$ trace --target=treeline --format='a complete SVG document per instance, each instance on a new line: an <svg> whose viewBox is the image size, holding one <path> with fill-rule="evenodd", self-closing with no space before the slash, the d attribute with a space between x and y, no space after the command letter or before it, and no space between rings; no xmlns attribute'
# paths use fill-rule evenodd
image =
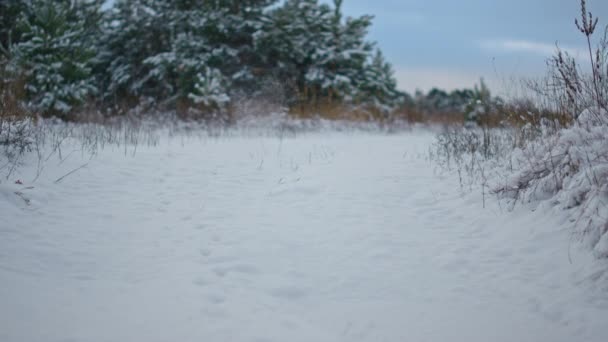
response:
<svg viewBox="0 0 608 342"><path fill-rule="evenodd" d="M394 115L406 119L411 122L428 122L455 123L474 122L481 123L480 120L487 120L491 118L493 121L502 120L504 115L505 103L500 97L493 96L490 90L486 85L482 78L475 87L468 89L456 89L449 92L436 88L434 88L425 93L421 91L417 91L413 96L405 94L403 102Z"/></svg>
<svg viewBox="0 0 608 342"><path fill-rule="evenodd" d="M195 108L204 113L225 111L237 97L258 95L262 84L280 84L288 106L340 103L385 113L393 110L403 103L404 94L398 91L391 66L367 35L372 22L372 16L345 17L342 12L342 0L334 0L333 6L314 0L115 0L111 8L104 8L105 0L0 0L0 47L3 84L9 82L22 84L27 107L44 115L67 116L90 105L110 111L145 104L164 109Z"/></svg>

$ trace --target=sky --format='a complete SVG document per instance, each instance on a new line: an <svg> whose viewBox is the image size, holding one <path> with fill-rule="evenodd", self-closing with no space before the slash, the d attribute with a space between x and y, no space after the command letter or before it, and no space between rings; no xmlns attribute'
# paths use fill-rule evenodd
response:
<svg viewBox="0 0 608 342"><path fill-rule="evenodd" d="M482 76L491 89L504 93L516 91L519 79L542 76L546 69L546 60L556 51L556 44L583 60L587 53L585 37L575 28L574 18L580 15L580 0L344 0L343 6L345 14L355 16L363 14L372 14L376 17L369 37L375 40L393 66L401 89L410 92L438 87L448 90L474 86ZM608 21L608 0L587 0L587 8L600 18L597 35L603 34Z"/></svg>
<svg viewBox="0 0 608 342"><path fill-rule="evenodd" d="M374 24L370 32L370 38L376 42L394 68L400 89L413 93L418 89L426 91L434 87L450 90L474 86L483 77L490 88L503 95L517 91L520 79L540 77L546 70L546 60L555 52L557 44L585 62L587 52L584 38L574 25L574 18L580 15L580 0L344 0L342 5L346 16L375 15ZM608 0L587 0L587 8L600 18L597 36L603 33L608 21ZM333 0L320 0L324 2L333 2Z"/></svg>

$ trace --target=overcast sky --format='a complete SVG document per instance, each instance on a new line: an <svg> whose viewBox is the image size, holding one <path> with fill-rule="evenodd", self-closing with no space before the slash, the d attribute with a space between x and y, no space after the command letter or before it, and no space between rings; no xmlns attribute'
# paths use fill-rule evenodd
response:
<svg viewBox="0 0 608 342"><path fill-rule="evenodd" d="M574 24L574 17L580 14L579 0L344 0L344 9L347 14L356 15L367 13L376 15L370 38L377 41L389 60L393 63L401 88L411 92L418 88L426 90L434 86L449 89L473 86L481 76L495 89L512 87L510 79L528 76L539 76L545 69L545 61L555 50L555 43L583 57L585 43ZM588 9L600 18L601 34L608 23L608 0L587 0Z"/></svg>
<svg viewBox="0 0 608 342"><path fill-rule="evenodd" d="M555 50L556 41L562 48L584 57L585 41L574 25L574 18L580 14L580 0L344 0L344 11L346 15L356 16L371 13L375 18L370 38L376 41L394 67L401 89L412 92L418 89L427 90L434 86L450 90L456 88L471 87L483 76L492 88L498 91L513 88L512 79L539 76L545 69L545 61ZM587 0L588 8L599 18L598 33L602 35L608 21L608 0ZM333 0L321 0L329 3Z"/></svg>

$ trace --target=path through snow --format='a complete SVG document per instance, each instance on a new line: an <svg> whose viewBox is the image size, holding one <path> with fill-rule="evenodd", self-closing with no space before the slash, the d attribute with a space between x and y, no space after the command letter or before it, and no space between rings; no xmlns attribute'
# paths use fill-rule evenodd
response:
<svg viewBox="0 0 608 342"><path fill-rule="evenodd" d="M82 163L74 159L48 168L34 185L26 182L34 177L23 173L24 185L0 184L0 341L306 341L531 341L608 341L606 296L585 275L595 263L574 247L572 264L567 260L571 237L560 217L520 210L506 214L494 203L483 211L479 195L460 196L455 177L439 178L425 157L432 137L426 133L395 135L333 133L308 135L287 139L244 137L193 139L164 139L158 147L140 147L134 157L124 155L122 150L104 150L84 168L55 185L53 181ZM18 189L32 202L29 206L13 192Z"/></svg>

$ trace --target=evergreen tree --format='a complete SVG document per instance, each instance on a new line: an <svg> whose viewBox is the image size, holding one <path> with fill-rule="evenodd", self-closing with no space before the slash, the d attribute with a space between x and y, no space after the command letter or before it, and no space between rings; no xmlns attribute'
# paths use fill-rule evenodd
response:
<svg viewBox="0 0 608 342"><path fill-rule="evenodd" d="M229 101L228 90L229 81L228 67L238 63L238 51L227 43L231 34L230 25L231 17L230 8L226 5L196 1L159 2L168 25L164 28L169 31L169 45L168 49L145 59L143 64L149 67L148 77L164 87L159 95L170 103L176 100L191 100L197 103L201 103L208 107L221 107Z"/></svg>
<svg viewBox="0 0 608 342"><path fill-rule="evenodd" d="M398 106L404 101L405 95L397 90L397 84L392 67L384 58L380 50L376 50L376 53L370 64L366 67L361 82L358 87L358 98L361 103L370 105L385 112L390 112Z"/></svg>
<svg viewBox="0 0 608 342"><path fill-rule="evenodd" d="M117 2L106 24L106 52L103 59L111 73L108 82L108 95L127 96L149 96L166 104L187 100L213 107L220 107L227 103L229 87L243 85L253 80L250 66L257 57L253 53L253 33L260 27L262 15L265 7L275 2L274 0L240 1L178 0L123 0Z"/></svg>
<svg viewBox="0 0 608 342"><path fill-rule="evenodd" d="M12 45L20 41L20 33L17 27L17 20L21 14L28 9L28 3L24 0L0 0L0 61L10 59L10 52Z"/></svg>
<svg viewBox="0 0 608 342"><path fill-rule="evenodd" d="M312 85L320 89L323 94L328 96L331 100L334 96L342 100L349 102L356 98L361 90L362 83L365 83L367 62L372 56L374 44L366 40L367 31L371 25L372 16L365 16L358 18L348 18L343 23L341 9L342 0L335 0L333 14L329 21L329 34L324 34L324 41L316 51L314 57L314 65L309 70L305 79Z"/></svg>
<svg viewBox="0 0 608 342"><path fill-rule="evenodd" d="M478 86L476 84L472 92L472 96L467 104L466 104L464 112L465 114L465 120L471 122L480 123L485 115L490 113L492 109L496 102L492 97L491 93L489 89L482 78Z"/></svg>
<svg viewBox="0 0 608 342"><path fill-rule="evenodd" d="M73 107L82 104L97 92L92 71L92 67L95 51L89 40L91 23L94 13L98 13L101 2L60 0L54 1L32 0L28 8L18 18L17 26L21 35L19 43L15 45L15 55L14 62L26 77L26 89L28 97L28 105L32 108L47 114L63 115L71 111Z"/></svg>
<svg viewBox="0 0 608 342"><path fill-rule="evenodd" d="M225 108L234 92L256 93L258 82L278 81L301 100L313 103L323 101L358 104L387 110L395 105L403 95L397 91L391 67L366 37L373 17L345 18L342 12L342 0L334 0L333 6L316 0L288 0L277 6L278 0L116 0L109 11L101 12L105 0L18 0L12 1L0 0L0 44L5 61L11 59L25 74L30 105L43 112L66 113L96 95L101 95L106 102L132 104L147 98L162 106L198 106L209 109Z"/></svg>
<svg viewBox="0 0 608 342"><path fill-rule="evenodd" d="M256 90L256 76L260 76L259 71L262 66L262 58L254 48L254 35L260 30L267 19L266 12L269 7L276 4L279 0L217 0L215 1L206 1L212 6L206 11L219 11L222 15L220 25L225 28L223 33L209 36L210 44L228 47L236 53L236 58L225 60L222 67L222 73L229 77L234 87L241 87L248 91Z"/></svg>
<svg viewBox="0 0 608 342"><path fill-rule="evenodd" d="M391 67L383 58L381 54L374 54L374 43L367 40L367 34L372 22L371 16L344 19L342 12L342 0L335 0L333 8L327 4L322 4L315 0L288 0L283 5L271 12L270 17L256 36L256 47L265 61L268 72L285 84L295 85L295 90L304 101L317 101L321 99L376 106L385 109L398 105L400 94L397 90Z"/></svg>
<svg viewBox="0 0 608 342"><path fill-rule="evenodd" d="M331 36L331 28L332 12L329 6L324 4L320 5L317 0L289 0L272 12L269 19L256 35L256 46L266 65L266 73L271 75L283 83L295 86L297 91L308 92L311 84L310 80L323 77L313 75L315 70L324 71L319 69L314 69L326 48Z"/></svg>
<svg viewBox="0 0 608 342"><path fill-rule="evenodd" d="M147 68L144 64L144 59L170 50L169 31L164 29L167 24L158 9L158 4L153 0L117 0L105 19L102 28L103 33L101 50L99 54L99 69L105 71L101 73L101 81L104 91L104 98L114 100L125 99L147 95L155 95L158 85L150 82L146 79L148 72Z"/></svg>

